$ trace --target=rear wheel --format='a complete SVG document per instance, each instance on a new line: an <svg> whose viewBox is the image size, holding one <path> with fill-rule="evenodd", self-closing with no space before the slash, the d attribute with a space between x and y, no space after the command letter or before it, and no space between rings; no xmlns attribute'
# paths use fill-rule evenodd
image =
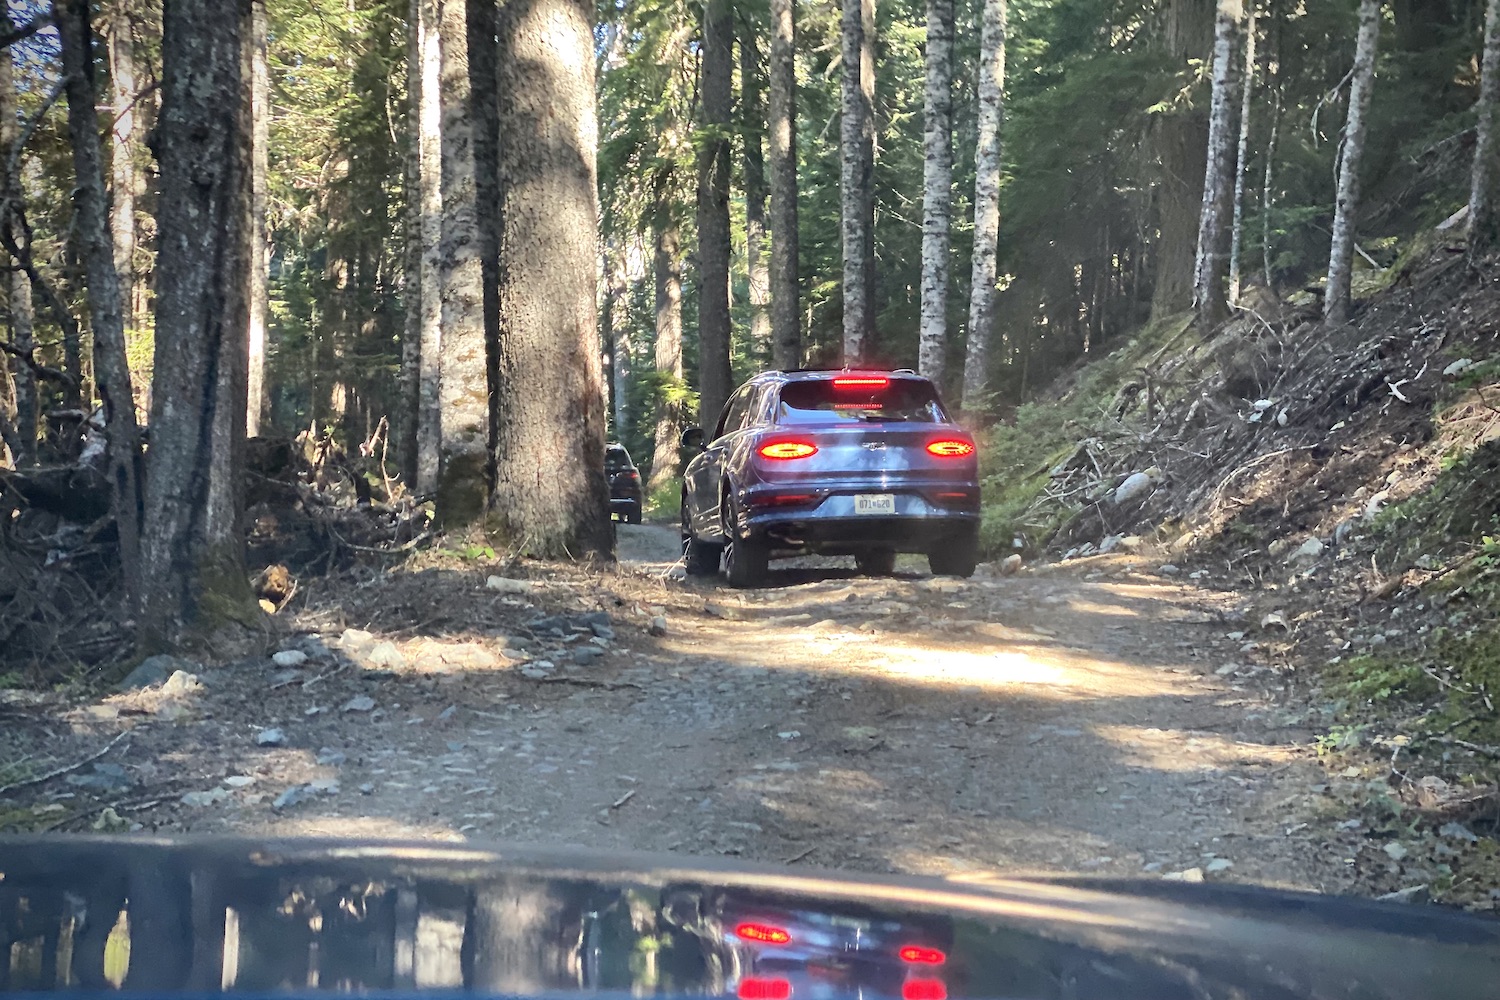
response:
<svg viewBox="0 0 1500 1000"><path fill-rule="evenodd" d="M931 551L928 555L929 566L933 575L969 578L974 574L977 566L977 555L974 546L951 542L942 548Z"/></svg>
<svg viewBox="0 0 1500 1000"><path fill-rule="evenodd" d="M731 501L727 496L721 509L724 532L727 542L724 554L725 573L731 586L738 588L756 588L764 585L769 571L769 547L764 540L752 534L744 538L737 537L735 527L737 520Z"/></svg>
<svg viewBox="0 0 1500 1000"><path fill-rule="evenodd" d="M625 519L628 524L640 524L642 520L642 511L640 502L638 500L625 514Z"/></svg>
<svg viewBox="0 0 1500 1000"><path fill-rule="evenodd" d="M712 576L718 574L722 550L720 546L700 541L692 535L686 498L684 496L681 511L681 532L685 570L689 576Z"/></svg>
<svg viewBox="0 0 1500 1000"><path fill-rule="evenodd" d="M897 553L893 550L887 549L864 551L856 554L856 566L859 573L869 576L890 576L894 571Z"/></svg>

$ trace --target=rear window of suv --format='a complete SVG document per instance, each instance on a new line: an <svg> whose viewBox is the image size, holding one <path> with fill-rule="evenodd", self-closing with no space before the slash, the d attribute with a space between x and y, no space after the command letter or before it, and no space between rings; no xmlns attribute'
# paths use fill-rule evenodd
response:
<svg viewBox="0 0 1500 1000"><path fill-rule="evenodd" d="M947 417L931 384L923 380L850 377L789 382L781 388L777 422L781 424L824 424L842 422L899 422L930 423L945 422Z"/></svg>
<svg viewBox="0 0 1500 1000"><path fill-rule="evenodd" d="M606 470L611 472L623 470L631 467L632 463L629 454L622 446L612 446L607 449L605 459Z"/></svg>

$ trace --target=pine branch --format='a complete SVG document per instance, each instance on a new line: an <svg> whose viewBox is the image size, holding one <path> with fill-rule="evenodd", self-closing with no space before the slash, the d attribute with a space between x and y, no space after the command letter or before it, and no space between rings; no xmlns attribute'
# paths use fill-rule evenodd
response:
<svg viewBox="0 0 1500 1000"><path fill-rule="evenodd" d="M39 13L26 23L17 28L11 29L0 35L0 48L5 48L24 40L52 24L52 11L48 8Z"/></svg>

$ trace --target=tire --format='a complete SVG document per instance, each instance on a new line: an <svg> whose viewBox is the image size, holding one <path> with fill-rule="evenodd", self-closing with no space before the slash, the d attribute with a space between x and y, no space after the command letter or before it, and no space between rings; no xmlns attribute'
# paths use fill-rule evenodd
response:
<svg viewBox="0 0 1500 1000"><path fill-rule="evenodd" d="M693 536L689 525L686 498L684 497L682 506L681 529L685 570L688 575L702 577L718 575L722 551L722 547L700 541Z"/></svg>
<svg viewBox="0 0 1500 1000"><path fill-rule="evenodd" d="M640 503L638 501L625 515L625 520L627 524L639 525L642 521L642 511Z"/></svg>
<svg viewBox="0 0 1500 1000"><path fill-rule="evenodd" d="M947 545L940 549L929 552L928 557L930 570L933 575L955 577L966 579L972 577L977 567L977 555L974 546L965 546L955 542Z"/></svg>
<svg viewBox="0 0 1500 1000"><path fill-rule="evenodd" d="M859 573L868 576L889 576L893 574L897 555L894 550L886 549L870 550L856 554L856 566Z"/></svg>
<svg viewBox="0 0 1500 1000"><path fill-rule="evenodd" d="M727 544L724 551L724 564L726 576L731 586L741 589L751 589L764 586L769 572L769 547L765 540L752 534L744 538L737 537L734 528L736 520L731 500L726 497L721 512Z"/></svg>

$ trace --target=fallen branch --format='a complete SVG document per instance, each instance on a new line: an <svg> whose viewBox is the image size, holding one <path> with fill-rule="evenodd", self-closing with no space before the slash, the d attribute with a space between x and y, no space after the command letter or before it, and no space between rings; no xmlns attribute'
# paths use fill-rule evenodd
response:
<svg viewBox="0 0 1500 1000"><path fill-rule="evenodd" d="M61 767L36 777L16 782L0 787L0 796L16 790L44 783L57 777L76 771L106 755L111 749L129 734L129 729L118 734L97 752L72 764Z"/></svg>

